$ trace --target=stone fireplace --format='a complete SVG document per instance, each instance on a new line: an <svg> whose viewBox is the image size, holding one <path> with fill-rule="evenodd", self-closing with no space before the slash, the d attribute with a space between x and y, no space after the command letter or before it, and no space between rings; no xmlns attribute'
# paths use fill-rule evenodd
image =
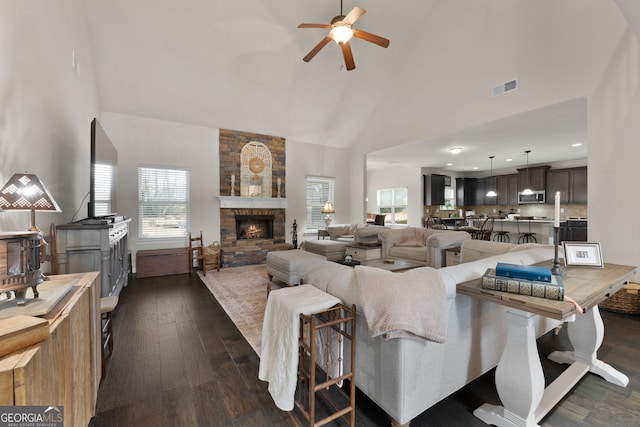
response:
<svg viewBox="0 0 640 427"><path fill-rule="evenodd" d="M274 250L290 249L292 245L286 242L285 228L287 200L284 196L285 184L285 142L284 138L220 129L220 214L222 262L223 267L257 264L265 262L267 252ZM267 166L267 170L261 171L246 164L246 155L242 148L248 145L261 147L270 157L259 162ZM272 197L247 197L246 187L241 186L256 181L264 183L260 193Z"/></svg>
<svg viewBox="0 0 640 427"><path fill-rule="evenodd" d="M236 240L242 240L246 239L250 240L255 239L273 239L273 227L274 215L259 215L252 214L248 215L235 215L236 225Z"/></svg>

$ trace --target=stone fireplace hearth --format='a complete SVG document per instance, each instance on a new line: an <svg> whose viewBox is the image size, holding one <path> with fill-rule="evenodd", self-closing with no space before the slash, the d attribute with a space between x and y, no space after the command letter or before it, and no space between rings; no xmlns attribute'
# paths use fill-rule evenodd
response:
<svg viewBox="0 0 640 427"><path fill-rule="evenodd" d="M222 208L220 212L221 216L221 235L222 261L223 267L229 267L264 263L266 259L266 255L269 251L289 249L292 245L285 242L285 210L262 208L257 209L243 208ZM252 225L260 229L271 228L270 234L247 236L247 229Z"/></svg>

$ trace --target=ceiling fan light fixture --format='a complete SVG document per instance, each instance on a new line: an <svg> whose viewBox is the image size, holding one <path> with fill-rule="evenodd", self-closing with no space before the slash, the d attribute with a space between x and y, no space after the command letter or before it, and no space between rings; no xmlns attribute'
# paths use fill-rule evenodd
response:
<svg viewBox="0 0 640 427"><path fill-rule="evenodd" d="M333 39L339 46L347 42L352 38L354 33L350 25L342 23L334 24L334 25L329 34L329 37Z"/></svg>

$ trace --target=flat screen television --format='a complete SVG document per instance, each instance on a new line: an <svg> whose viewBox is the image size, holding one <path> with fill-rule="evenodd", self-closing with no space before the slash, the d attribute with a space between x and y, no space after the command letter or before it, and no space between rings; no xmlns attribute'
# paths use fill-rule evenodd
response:
<svg viewBox="0 0 640 427"><path fill-rule="evenodd" d="M115 147L98 121L94 118L91 123L90 178L90 192L88 208L88 218L101 218L111 216L117 214L117 177L118 155Z"/></svg>

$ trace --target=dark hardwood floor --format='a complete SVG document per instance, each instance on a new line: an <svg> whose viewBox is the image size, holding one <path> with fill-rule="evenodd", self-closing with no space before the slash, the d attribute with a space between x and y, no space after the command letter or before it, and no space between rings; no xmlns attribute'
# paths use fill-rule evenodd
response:
<svg viewBox="0 0 640 427"><path fill-rule="evenodd" d="M115 349L99 391L96 415L91 422L90 427L117 426L228 426L241 427L303 425L301 417L276 409L267 390L267 384L257 379L259 359L210 293L197 277L177 275L164 277L133 280L123 291L114 318ZM606 334L598 356L627 374L631 380L629 386L621 388L608 383L596 375L589 374L579 382L569 395L540 423L544 426L638 426L640 422L640 317L620 315L602 311ZM429 409L412 422L411 426L484 426L482 422L472 415L472 411L484 402L499 403L493 380L492 370L463 389ZM547 381L552 381L565 368L545 360L544 356L557 349L570 349L565 327L557 337L550 333L540 339L538 344ZM357 426L389 426L389 421L385 414L362 394L358 392L356 416ZM347 425L340 421L331 425Z"/></svg>

